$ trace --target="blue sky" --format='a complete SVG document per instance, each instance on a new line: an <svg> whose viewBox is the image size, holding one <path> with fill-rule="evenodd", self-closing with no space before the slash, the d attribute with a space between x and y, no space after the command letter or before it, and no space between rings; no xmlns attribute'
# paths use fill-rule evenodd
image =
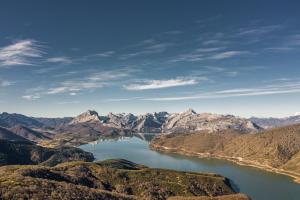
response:
<svg viewBox="0 0 300 200"><path fill-rule="evenodd" d="M95 109L102 114L110 112L124 112L141 113L159 111L179 112L191 107L200 112L228 113L246 117L253 116L270 116L279 117L293 115L300 112L300 22L299 1L251 1L220 1L216 0L202 1L155 0L149 1L140 0L116 1L38 1L17 1L12 0L0 2L0 111L13 112L36 116L73 116L89 109Z"/></svg>

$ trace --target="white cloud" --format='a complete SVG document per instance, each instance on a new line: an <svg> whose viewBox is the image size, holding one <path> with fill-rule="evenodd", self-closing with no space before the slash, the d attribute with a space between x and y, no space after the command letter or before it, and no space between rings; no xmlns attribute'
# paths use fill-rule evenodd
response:
<svg viewBox="0 0 300 200"><path fill-rule="evenodd" d="M18 41L13 44L0 48L0 66L4 66L9 67L7 66L22 65L34 65L35 63L35 59L40 58L41 58L44 53L42 50L42 46L36 41L34 40L29 39L25 40L22 40Z"/></svg>
<svg viewBox="0 0 300 200"><path fill-rule="evenodd" d="M102 101L109 102L118 102L127 101L134 100L143 99L140 97L133 97L131 98L121 98L109 99L105 99Z"/></svg>
<svg viewBox="0 0 300 200"><path fill-rule="evenodd" d="M215 39L210 39L212 40L207 40L202 42L203 45L210 45L223 43L219 40Z"/></svg>
<svg viewBox="0 0 300 200"><path fill-rule="evenodd" d="M67 87L57 87L53 88L50 88L47 93L48 94L54 94L63 93L67 91L71 91L71 89Z"/></svg>
<svg viewBox="0 0 300 200"><path fill-rule="evenodd" d="M128 59L134 57L145 55L161 53L165 51L168 47L172 45L171 43L163 43L152 39L148 39L140 42L136 44L131 46L131 47L135 48L135 51L121 55L119 58L123 60ZM137 48L139 49L136 49Z"/></svg>
<svg viewBox="0 0 300 200"><path fill-rule="evenodd" d="M15 84L14 83L14 82L4 80L0 80L0 87L7 87Z"/></svg>
<svg viewBox="0 0 300 200"><path fill-rule="evenodd" d="M234 57L240 55L246 54L249 52L245 51L228 51L224 52L218 53L210 57L212 59L224 59Z"/></svg>
<svg viewBox="0 0 300 200"><path fill-rule="evenodd" d="M242 28L240 29L238 35L243 35L241 36L248 35L257 35L266 34L271 32L276 31L282 28L282 26L280 25L266 25L268 26L263 26Z"/></svg>
<svg viewBox="0 0 300 200"><path fill-rule="evenodd" d="M161 97L149 98L145 98L141 100L156 101L174 101L183 100L204 99L209 99L226 98L233 97L254 96L263 96L268 95L285 94L300 93L300 82L289 82L285 83L276 85L269 85L261 87L251 88L239 88L210 92L205 93L186 96Z"/></svg>
<svg viewBox="0 0 300 200"><path fill-rule="evenodd" d="M193 79L170 79L168 80L152 80L137 84L124 85L123 87L127 90L144 90L155 89L168 88L173 87L190 85L194 85L198 83L197 80Z"/></svg>
<svg viewBox="0 0 300 200"><path fill-rule="evenodd" d="M94 54L94 56L101 57L110 57L115 54L115 51L107 51L105 52Z"/></svg>
<svg viewBox="0 0 300 200"><path fill-rule="evenodd" d="M70 58L66 57L54 57L46 59L46 62L53 63L57 63L68 64L72 63L72 60Z"/></svg>
<svg viewBox="0 0 300 200"><path fill-rule="evenodd" d="M218 51L224 49L224 47L214 47L212 48L202 48L196 49L196 52L203 52L201 53L209 52L213 52Z"/></svg>
<svg viewBox="0 0 300 200"><path fill-rule="evenodd" d="M35 94L33 95L25 95L21 97L24 99L29 100L33 101L31 100L36 100L41 98L39 95Z"/></svg>
<svg viewBox="0 0 300 200"><path fill-rule="evenodd" d="M74 94L74 92L90 89L102 88L105 84L104 83L94 82L79 81L75 81L69 80L71 81L66 81L61 84L62 86L51 88L45 93L49 95L54 94L66 93L70 93Z"/></svg>
<svg viewBox="0 0 300 200"><path fill-rule="evenodd" d="M131 75L131 73L135 72L136 70L131 69L127 68L123 68L125 69L114 70L104 71L94 73L89 76L88 77L87 79L91 81L106 81L119 79L127 77Z"/></svg>
<svg viewBox="0 0 300 200"><path fill-rule="evenodd" d="M67 101L63 102L59 102L58 104L60 105L71 104L78 104L81 102L79 101Z"/></svg>
<svg viewBox="0 0 300 200"><path fill-rule="evenodd" d="M246 54L250 53L246 51L227 51L221 52L219 51L225 48L223 47L215 47L213 48L200 48L193 51L189 53L180 55L175 58L171 59L170 62L181 62L183 61L192 62L205 60L214 59L218 60L223 59L229 58L245 54Z"/></svg>
<svg viewBox="0 0 300 200"><path fill-rule="evenodd" d="M68 93L69 95L73 96L77 95L78 92L83 91L91 91L91 90L105 87L130 76L133 73L139 71L131 68L122 68L122 69L103 71L95 73L95 72L81 78L70 79L56 84L55 86L47 89L39 87L30 89L26 91L27 94L22 98L29 100L38 99L34 97L39 97L47 95L51 95Z"/></svg>

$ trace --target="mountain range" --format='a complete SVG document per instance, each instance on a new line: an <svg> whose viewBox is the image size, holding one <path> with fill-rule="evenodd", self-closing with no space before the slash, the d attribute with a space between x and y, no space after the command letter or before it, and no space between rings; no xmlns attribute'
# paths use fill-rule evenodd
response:
<svg viewBox="0 0 300 200"><path fill-rule="evenodd" d="M76 146L80 144L95 140L101 136L105 136L128 135L136 133L152 133L161 134L196 132L202 130L206 130L210 132L220 131L229 129L238 131L242 133L253 133L263 129L248 119L238 117L231 115L223 115L207 113L196 113L192 108L180 113L171 113L163 112L147 113L143 115L135 115L130 113L126 114L124 113L116 114L112 113L102 116L95 111L89 110L75 117L55 118L40 118L30 117L19 114L10 114L5 112L0 115L0 126L2 130L0 133L0 137L6 135L10 139L13 133L16 141L19 137L48 146L52 146L69 145Z"/></svg>
<svg viewBox="0 0 300 200"><path fill-rule="evenodd" d="M300 115L293 115L295 116L291 116L282 118L275 118L269 117L271 118L265 118L251 117L250 120L255 123L261 127L265 128L266 129L271 128L278 127L286 125L290 125L300 123Z"/></svg>
<svg viewBox="0 0 300 200"><path fill-rule="evenodd" d="M141 132L162 133L187 131L190 132L202 130L207 130L214 131L223 130L228 128L236 130L242 130L246 132L250 132L254 130L265 129L300 123L300 115L298 115L282 118L266 118L252 117L248 119L238 117L231 115L223 115L208 113L196 113L193 109L189 109L180 113L157 112L153 113L148 113L141 115L135 115L131 113L110 113L106 115L100 115L95 111L89 110L75 117L53 118L30 117L20 114L4 112L0 114L0 126L2 127L11 128L17 125L22 125L22 126L35 129L40 128L55 129L59 127L82 123L99 122L104 126L125 130L129 130L135 132Z"/></svg>

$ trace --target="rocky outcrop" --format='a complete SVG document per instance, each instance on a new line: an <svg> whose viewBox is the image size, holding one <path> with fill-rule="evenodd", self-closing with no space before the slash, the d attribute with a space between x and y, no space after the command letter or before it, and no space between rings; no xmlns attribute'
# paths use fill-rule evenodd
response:
<svg viewBox="0 0 300 200"><path fill-rule="evenodd" d="M220 131L228 129L236 130L244 133L251 132L255 132L261 128L249 120L233 116L234 115L222 115L207 113L197 114L194 110L190 109L186 111L181 113L176 113L169 116L163 125L162 129L164 133L172 133L181 132L185 133L189 132L204 131L213 132Z"/></svg>
<svg viewBox="0 0 300 200"><path fill-rule="evenodd" d="M132 126L133 128L135 121L136 123L137 118L136 116L130 113L127 114L123 113L118 114L114 114L110 112L107 116L102 116L101 118L104 125L113 127L118 128L128 129L132 129Z"/></svg>
<svg viewBox="0 0 300 200"><path fill-rule="evenodd" d="M140 115L136 116L130 113L128 114L116 114L110 113L106 116L101 117L102 119L103 125L117 128L130 130L133 132L140 132L144 133L148 132L155 133L160 133L161 131L162 124L164 123L167 118L168 114L167 112L160 112L158 113L148 113L144 115Z"/></svg>
<svg viewBox="0 0 300 200"><path fill-rule="evenodd" d="M161 133L163 124L167 118L168 114L169 113L163 112L159 112L161 113L148 113L144 115L139 115L137 118L137 119L132 128L135 132L150 133Z"/></svg>
<svg viewBox="0 0 300 200"><path fill-rule="evenodd" d="M101 121L99 116L97 112L92 110L89 110L79 115L72 120L69 124L83 123L88 122L99 122Z"/></svg>

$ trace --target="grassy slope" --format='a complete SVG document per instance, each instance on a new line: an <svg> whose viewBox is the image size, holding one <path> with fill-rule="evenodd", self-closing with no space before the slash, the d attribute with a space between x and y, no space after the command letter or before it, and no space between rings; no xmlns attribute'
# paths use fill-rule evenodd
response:
<svg viewBox="0 0 300 200"><path fill-rule="evenodd" d="M9 141L0 139L0 166L4 165L23 164L41 164L49 166L53 166L59 163L63 162L79 160L82 161L92 161L94 158L92 154L84 151L80 149L68 147L56 148L58 149L45 148L26 141Z"/></svg>
<svg viewBox="0 0 300 200"><path fill-rule="evenodd" d="M147 167L139 165L123 160L111 160L100 163L96 163L74 162L61 164L54 167L32 166L9 166L1 167L0 170L0 199L15 199L22 198L49 199L121 199L154 199L161 200L166 199L171 196L204 196L208 197L233 194L233 197L238 197L231 188L227 179L221 176L213 174L192 173L169 170L147 168ZM243 200L242 197L237 199Z"/></svg>
<svg viewBox="0 0 300 200"><path fill-rule="evenodd" d="M293 125L269 130L255 134L242 134L226 132L220 133L204 133L175 135L163 136L154 140L151 145L153 149L171 150L185 154L192 154L196 155L200 153L206 153L213 156L224 157L233 157L245 162L250 162L254 165L268 166L274 168L288 170L292 173L296 173L300 176L299 164L300 162L300 125Z"/></svg>

